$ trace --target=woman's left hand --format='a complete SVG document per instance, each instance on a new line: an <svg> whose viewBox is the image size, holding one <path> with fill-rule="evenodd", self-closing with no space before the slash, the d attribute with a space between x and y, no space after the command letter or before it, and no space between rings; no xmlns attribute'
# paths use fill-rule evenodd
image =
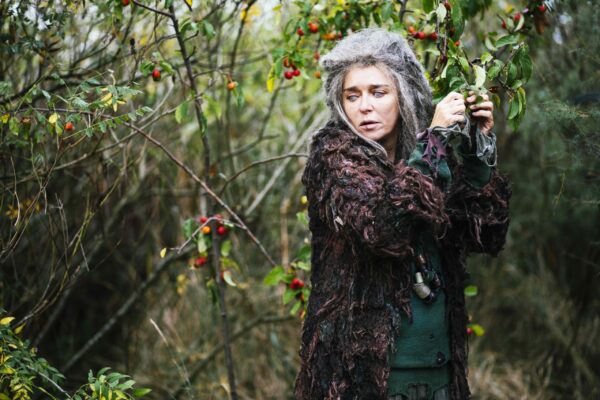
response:
<svg viewBox="0 0 600 400"><path fill-rule="evenodd" d="M486 93L481 96L483 100L479 103L475 104L476 98L477 96L471 91L466 99L466 104L471 113L472 121L476 123L481 132L488 135L494 126L493 113L493 103L489 99L489 97Z"/></svg>

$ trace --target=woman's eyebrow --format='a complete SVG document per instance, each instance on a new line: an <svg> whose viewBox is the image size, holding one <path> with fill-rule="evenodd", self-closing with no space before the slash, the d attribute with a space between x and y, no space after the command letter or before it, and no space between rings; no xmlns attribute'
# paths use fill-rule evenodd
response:
<svg viewBox="0 0 600 400"><path fill-rule="evenodd" d="M391 86L387 84L371 84L373 85L369 85L369 89L388 88ZM356 86L353 86L346 88L343 90L344 92L349 91L359 91L359 88Z"/></svg>

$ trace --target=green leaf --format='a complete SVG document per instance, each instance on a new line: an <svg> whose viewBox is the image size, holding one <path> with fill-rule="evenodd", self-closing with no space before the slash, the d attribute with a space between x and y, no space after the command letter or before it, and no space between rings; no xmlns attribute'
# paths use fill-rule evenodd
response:
<svg viewBox="0 0 600 400"><path fill-rule="evenodd" d="M485 69L480 66L476 65L474 65L475 81L475 86L479 88L483 86L485 82L486 78L486 73Z"/></svg>
<svg viewBox="0 0 600 400"><path fill-rule="evenodd" d="M151 392L152 390L148 388L137 388L133 390L133 396L140 398Z"/></svg>
<svg viewBox="0 0 600 400"><path fill-rule="evenodd" d="M458 59L460 66L464 73L468 74L470 70L469 64L467 59L465 57L461 56L459 56Z"/></svg>
<svg viewBox="0 0 600 400"><path fill-rule="evenodd" d="M296 268L306 271L310 271L311 268L309 264L303 261L297 261L297 262L293 264Z"/></svg>
<svg viewBox="0 0 600 400"><path fill-rule="evenodd" d="M82 110L88 110L89 108L89 103L80 98L77 97L73 99L72 103L73 107Z"/></svg>
<svg viewBox="0 0 600 400"><path fill-rule="evenodd" d="M306 211L301 211L303 212L298 212L296 215L298 221L304 226L308 226L309 222L308 217L308 215Z"/></svg>
<svg viewBox="0 0 600 400"><path fill-rule="evenodd" d="M196 226L196 222L192 219L190 218L183 222L183 230L184 236L186 240L190 238L195 230Z"/></svg>
<svg viewBox="0 0 600 400"><path fill-rule="evenodd" d="M482 327L478 324L471 324L470 326L473 331L474 334L479 337L484 335L485 333L485 331L483 327Z"/></svg>
<svg viewBox="0 0 600 400"><path fill-rule="evenodd" d="M513 119L518 115L519 111L520 104L519 97L514 95L510 102L508 117L509 121Z"/></svg>
<svg viewBox="0 0 600 400"><path fill-rule="evenodd" d="M290 311L290 315L292 315L296 314L299 309L301 305L301 303L300 301L296 301L294 305Z"/></svg>
<svg viewBox="0 0 600 400"><path fill-rule="evenodd" d="M175 114L175 118L177 123L181 124L184 118L187 114L188 108L188 102L184 100L176 109Z"/></svg>
<svg viewBox="0 0 600 400"><path fill-rule="evenodd" d="M285 274L285 272L282 266L276 266L267 274L263 280L263 283L268 286L270 286L278 284L282 279Z"/></svg>
<svg viewBox="0 0 600 400"><path fill-rule="evenodd" d="M488 69L487 74L488 78L491 80L495 79L501 71L504 66L504 65L501 61L497 60L495 60L492 66Z"/></svg>
<svg viewBox="0 0 600 400"><path fill-rule="evenodd" d="M423 10L427 13L431 12L433 9L434 5L434 1L432 0L423 0Z"/></svg>
<svg viewBox="0 0 600 400"><path fill-rule="evenodd" d="M485 37L484 42L484 43L486 47L489 51L496 51L497 49L495 43L492 38L489 35Z"/></svg>
<svg viewBox="0 0 600 400"><path fill-rule="evenodd" d="M516 78L518 73L518 69L516 65L512 62L508 64L508 70L507 75L506 84L510 86L514 81Z"/></svg>
<svg viewBox="0 0 600 400"><path fill-rule="evenodd" d="M526 82L530 79L533 69L532 61L530 56L528 47L525 43L518 51L515 57L520 68L523 80Z"/></svg>
<svg viewBox="0 0 600 400"><path fill-rule="evenodd" d="M455 30L452 39L454 40L458 40L462 34L464 29L464 20L462 12L461 4L461 0L449 0L451 7L451 19Z"/></svg>
<svg viewBox="0 0 600 400"><path fill-rule="evenodd" d="M287 286L283 295L283 303L284 305L289 303L294 298L296 294L296 290L293 290L288 287Z"/></svg>
<svg viewBox="0 0 600 400"><path fill-rule="evenodd" d="M493 58L493 57L489 52L484 52L480 58L482 63L485 64L492 60Z"/></svg>
<svg viewBox="0 0 600 400"><path fill-rule="evenodd" d="M502 47L506 45L517 43L519 36L516 34L510 34L512 35L507 35L500 38L496 41L496 47Z"/></svg>
<svg viewBox="0 0 600 400"><path fill-rule="evenodd" d="M207 120L205 115L202 111L200 114L200 131L202 136L204 136L207 130Z"/></svg>
<svg viewBox="0 0 600 400"><path fill-rule="evenodd" d="M393 8L392 2L386 1L388 2L384 2L384 3L381 10L381 15L382 19L384 22L388 20L392 15Z"/></svg>
<svg viewBox="0 0 600 400"><path fill-rule="evenodd" d="M215 35L215 30L212 24L205 19L204 18L201 22L201 30L204 35L205 36L209 39L213 38Z"/></svg>
<svg viewBox="0 0 600 400"><path fill-rule="evenodd" d="M478 294L478 290L477 286L473 285L468 285L470 286L465 287L464 292L465 296L472 297L477 295Z"/></svg>
<svg viewBox="0 0 600 400"><path fill-rule="evenodd" d="M200 235L197 240L197 249L199 254L205 253L208 249L208 245L207 241L208 239L206 235Z"/></svg>
<svg viewBox="0 0 600 400"><path fill-rule="evenodd" d="M298 250L297 258L304 261L309 261L311 256L311 247L309 244L305 244L305 245L301 247L299 251Z"/></svg>
<svg viewBox="0 0 600 400"><path fill-rule="evenodd" d="M232 247L232 243L231 240L228 239L223 242L221 248L221 256L224 257L228 257Z"/></svg>

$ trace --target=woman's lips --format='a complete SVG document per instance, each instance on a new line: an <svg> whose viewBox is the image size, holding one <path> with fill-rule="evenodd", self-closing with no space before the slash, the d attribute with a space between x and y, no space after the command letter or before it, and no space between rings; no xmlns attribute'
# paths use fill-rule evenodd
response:
<svg viewBox="0 0 600 400"><path fill-rule="evenodd" d="M378 122L365 122L360 125L360 128L367 130L372 130L379 126L381 124Z"/></svg>

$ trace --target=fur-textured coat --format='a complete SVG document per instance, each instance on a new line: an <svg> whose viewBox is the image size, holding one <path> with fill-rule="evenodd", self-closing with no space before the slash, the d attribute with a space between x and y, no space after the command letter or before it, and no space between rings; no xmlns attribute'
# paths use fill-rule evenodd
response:
<svg viewBox="0 0 600 400"><path fill-rule="evenodd" d="M476 189L465 180L460 166L450 153L447 158L453 174L453 184L443 193L432 180L402 160L395 164L376 156L376 151L348 129L330 121L314 137L303 177L309 203L310 229L312 233L312 290L302 331L301 366L295 383L295 397L299 400L342 399L386 399L389 372L388 353L401 326L401 315L411 316L410 302L412 285L409 262L412 258L411 239L424 230L434 231L440 247L447 298L446 309L450 324L451 350L451 399L464 400L470 396L466 375L467 361L466 325L467 319L463 290L467 276L464 262L468 252L483 252L496 255L503 247L508 226L508 202L510 191L506 180L493 169L490 181L483 189Z"/></svg>

